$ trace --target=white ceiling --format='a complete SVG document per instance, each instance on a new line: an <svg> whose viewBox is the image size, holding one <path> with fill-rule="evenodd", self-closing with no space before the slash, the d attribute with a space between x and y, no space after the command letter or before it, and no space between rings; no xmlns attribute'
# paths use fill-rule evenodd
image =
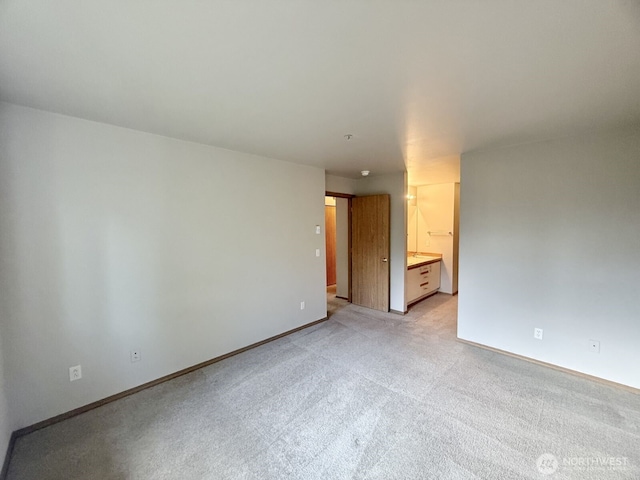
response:
<svg viewBox="0 0 640 480"><path fill-rule="evenodd" d="M0 100L155 133L325 168L329 173L356 178L364 168L374 175L408 169L412 185L454 180L459 176L458 158L462 152L556 137L640 122L640 1L592 0L325 0L173 0L0 0ZM349 133L355 136L348 142L342 135Z"/></svg>

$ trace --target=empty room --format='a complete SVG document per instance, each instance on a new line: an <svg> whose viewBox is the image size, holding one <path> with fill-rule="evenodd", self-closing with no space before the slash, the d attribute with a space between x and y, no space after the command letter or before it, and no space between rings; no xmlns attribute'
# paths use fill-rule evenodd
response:
<svg viewBox="0 0 640 480"><path fill-rule="evenodd" d="M1 480L160 479L638 479L640 471L640 0L385 0L89 1L0 0L0 424Z"/></svg>

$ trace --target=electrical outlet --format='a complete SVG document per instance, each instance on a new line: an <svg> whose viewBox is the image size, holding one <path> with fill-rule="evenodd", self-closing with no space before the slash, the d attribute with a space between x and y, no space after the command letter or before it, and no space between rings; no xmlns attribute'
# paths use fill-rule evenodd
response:
<svg viewBox="0 0 640 480"><path fill-rule="evenodd" d="M70 381L73 381L81 379L82 377L81 365L77 365L69 368L69 375Z"/></svg>
<svg viewBox="0 0 640 480"><path fill-rule="evenodd" d="M140 350L132 350L130 353L130 358L132 363L137 362L141 360L141 354Z"/></svg>
<svg viewBox="0 0 640 480"><path fill-rule="evenodd" d="M543 329L539 328L534 328L534 338L540 340L544 339L543 338Z"/></svg>
<svg viewBox="0 0 640 480"><path fill-rule="evenodd" d="M596 340L589 340L588 343L589 341L588 347L589 345L589 350L593 352L594 353L600 353L600 342Z"/></svg>
<svg viewBox="0 0 640 480"><path fill-rule="evenodd" d="M305 309L305 303L306 302L302 301L300 303L300 309L303 310Z"/></svg>
<svg viewBox="0 0 640 480"><path fill-rule="evenodd" d="M316 257L320 257L320 249L316 249L315 252Z"/></svg>

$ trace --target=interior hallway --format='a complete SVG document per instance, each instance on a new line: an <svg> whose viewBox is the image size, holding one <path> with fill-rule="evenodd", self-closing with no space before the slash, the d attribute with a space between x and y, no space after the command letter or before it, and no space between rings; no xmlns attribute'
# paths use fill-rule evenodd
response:
<svg viewBox="0 0 640 480"><path fill-rule="evenodd" d="M10 466L9 479L283 479L392 479L541 478L535 461L547 452L558 458L624 457L627 464L614 470L579 470L561 465L553 478L609 479L640 478L640 395L457 342L455 333L457 298L439 293L414 306L406 316L371 311L334 298L329 300L330 320L19 439Z"/></svg>

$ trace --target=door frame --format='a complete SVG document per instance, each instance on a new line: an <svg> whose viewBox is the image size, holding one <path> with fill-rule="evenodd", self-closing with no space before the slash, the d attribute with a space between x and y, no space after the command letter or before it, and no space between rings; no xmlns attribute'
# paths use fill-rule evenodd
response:
<svg viewBox="0 0 640 480"><path fill-rule="evenodd" d="M348 211L348 227L347 231L348 241L348 289L348 296L347 301L351 303L352 299L352 226L351 224L352 220L352 199L357 195L326 191L325 192L325 196L341 198L347 199L348 203L347 207Z"/></svg>

